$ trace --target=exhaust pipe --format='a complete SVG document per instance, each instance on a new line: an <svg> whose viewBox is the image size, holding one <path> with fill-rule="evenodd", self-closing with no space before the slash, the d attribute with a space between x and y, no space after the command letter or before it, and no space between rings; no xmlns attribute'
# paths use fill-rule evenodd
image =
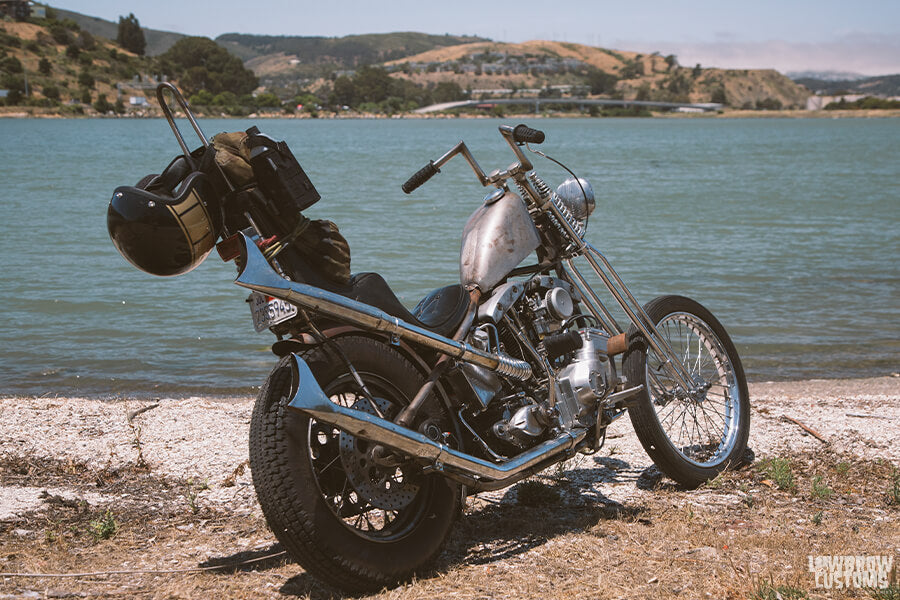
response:
<svg viewBox="0 0 900 600"><path fill-rule="evenodd" d="M516 359L507 355L485 352L461 341L454 340L409 323L364 303L306 284L287 280L276 273L253 241L246 235L241 233L243 268L234 282L238 285L271 296L276 297L306 309L319 313L368 329L385 332L428 347L461 360L482 366L501 374L524 381L531 377L531 366L525 361Z"/></svg>
<svg viewBox="0 0 900 600"><path fill-rule="evenodd" d="M543 467L548 460L566 452L573 451L586 436L588 430L576 430L547 441L501 464L496 464L448 447L416 431L402 427L392 422L364 412L341 406L332 402L322 390L305 361L296 354L292 354L292 380L295 391L288 407L323 422L336 426L355 436L393 448L411 456L452 478L456 475L462 475L469 479L463 483L474 483L481 490L503 487Z"/></svg>

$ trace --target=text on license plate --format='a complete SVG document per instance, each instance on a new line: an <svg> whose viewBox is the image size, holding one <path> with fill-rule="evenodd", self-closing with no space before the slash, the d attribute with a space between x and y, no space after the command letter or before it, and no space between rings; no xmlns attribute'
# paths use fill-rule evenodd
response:
<svg viewBox="0 0 900 600"><path fill-rule="evenodd" d="M295 305L280 299L264 295L257 292L252 292L247 302L249 302L254 325L256 331L260 332L270 327L285 321L297 315L298 309Z"/></svg>

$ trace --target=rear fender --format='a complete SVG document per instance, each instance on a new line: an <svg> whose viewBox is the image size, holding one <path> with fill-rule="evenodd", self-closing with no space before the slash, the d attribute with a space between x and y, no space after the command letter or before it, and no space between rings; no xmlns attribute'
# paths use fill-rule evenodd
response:
<svg viewBox="0 0 900 600"><path fill-rule="evenodd" d="M361 336L371 338L393 346L419 369L426 378L432 369L428 359L433 363L435 359L434 355L423 355L412 346L403 340L392 340L390 336L380 332L364 329L350 325L341 325L322 330L322 334L329 339L335 339L348 336ZM307 332L291 338L275 342L272 347L272 352L281 358L291 353L302 353L309 349L319 346L323 343ZM442 378L436 386L437 392L443 403L456 421L455 412L458 408L459 403L453 401L453 396L447 388L446 382ZM454 385L454 392L459 392Z"/></svg>

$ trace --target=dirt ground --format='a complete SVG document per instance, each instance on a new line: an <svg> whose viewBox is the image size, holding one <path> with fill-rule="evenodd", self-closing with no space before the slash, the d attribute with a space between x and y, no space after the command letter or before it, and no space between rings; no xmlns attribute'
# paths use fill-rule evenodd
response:
<svg viewBox="0 0 900 600"><path fill-rule="evenodd" d="M643 452L625 419L612 425L606 445L595 455L579 457L505 490L472 497L433 569L415 581L370 597L390 599L439 598L900 598L896 565L900 552L900 377L751 384L752 412L750 465L720 477L698 490L683 490L661 476ZM341 598L288 560L265 525L250 483L246 443L252 399L173 399L106 401L64 398L0 398L0 598ZM836 590L817 587L809 557L836 555L892 556L894 566L889 588Z"/></svg>

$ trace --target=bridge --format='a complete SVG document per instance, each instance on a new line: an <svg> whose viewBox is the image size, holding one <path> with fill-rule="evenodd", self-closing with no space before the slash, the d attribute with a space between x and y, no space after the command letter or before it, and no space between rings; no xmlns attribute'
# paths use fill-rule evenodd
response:
<svg viewBox="0 0 900 600"><path fill-rule="evenodd" d="M717 103L682 103L647 101L612 99L556 98L516 98L512 99L498 99L468 100L434 104L414 110L415 113L423 114L437 112L442 112L459 108L504 105L534 105L535 112L540 112L540 104L566 104L577 105L583 108L589 106L599 106L629 108L634 107L662 110L669 110L684 109L691 111L713 112L722 109L724 105Z"/></svg>

